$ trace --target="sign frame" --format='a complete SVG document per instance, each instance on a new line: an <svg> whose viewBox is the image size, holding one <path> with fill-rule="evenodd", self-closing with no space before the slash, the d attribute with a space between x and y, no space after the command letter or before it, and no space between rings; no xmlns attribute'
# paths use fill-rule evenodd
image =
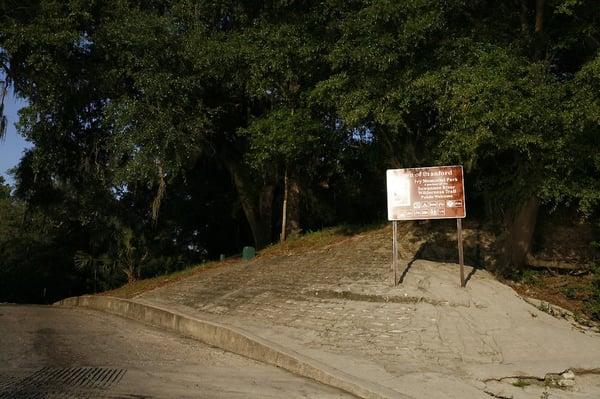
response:
<svg viewBox="0 0 600 399"><path fill-rule="evenodd" d="M388 221L400 220L404 221L409 220L452 219L461 218L466 218L466 208L464 184L464 171L462 165L447 165L440 166L413 168L391 169L386 170L386 179L388 207ZM396 184L400 183L399 177L407 176L401 180L406 180L404 189L409 191L402 193L401 201L408 201L408 205L403 204L394 208L416 207L422 201L415 201L414 195L419 195L420 186L414 183L417 173L422 175L418 177L437 177L435 176L421 176L427 172L431 170L440 172L446 170L452 171L450 177L455 178L460 177L455 183L450 185L455 188L459 187L461 192L460 199L450 195L452 198L430 200L429 203L443 209L445 213L442 215L436 214L428 216L424 214L407 217L393 217L393 207L390 201L398 191L391 191L390 182L396 179ZM448 202L460 201L461 205L455 208L463 212L458 215L446 215L446 211L451 208L448 204ZM459 169L461 170L459 175L452 172ZM443 207L438 206L443 203L445 203ZM408 180L414 179L412 183ZM415 199L422 200L420 197ZM447 187L451 184L446 184Z"/></svg>
<svg viewBox="0 0 600 399"><path fill-rule="evenodd" d="M464 265L464 254L462 228L462 219L466 217L466 207L464 183L464 171L462 165L446 165L440 166L394 169L386 169L386 183L388 214L388 220L392 222L392 252L393 286L399 285L398 274L398 245L397 241L398 221L442 219L457 219L457 237L458 255L460 267L460 286L465 288ZM437 189L441 190L451 184L455 191L457 186L460 190L460 199L454 198L436 198L427 204L428 209L434 208L428 216L424 210L420 215L412 209L412 216L398 217L394 213L394 209L403 208L411 208L418 209L417 204L421 205L420 201L413 201L413 197L421 198L418 184L424 183L424 180L418 181L414 177L436 177L451 176L454 180L458 175L454 172L460 168L460 179L443 182L439 183ZM460 212L454 214L446 215L446 209L459 208ZM441 193L437 190L432 196L447 197L453 193ZM461 201L460 207L452 207L453 201ZM428 170L433 170L434 176L429 175ZM451 170L451 174L441 172L445 170ZM444 210L443 214L439 211L440 207Z"/></svg>

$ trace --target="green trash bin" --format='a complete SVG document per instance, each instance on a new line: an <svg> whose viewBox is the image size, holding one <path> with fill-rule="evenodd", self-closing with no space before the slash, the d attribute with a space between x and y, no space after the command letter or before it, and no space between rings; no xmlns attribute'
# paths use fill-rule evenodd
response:
<svg viewBox="0 0 600 399"><path fill-rule="evenodd" d="M255 257L256 252L254 247L250 246L246 246L243 248L242 257L245 260L249 260Z"/></svg>

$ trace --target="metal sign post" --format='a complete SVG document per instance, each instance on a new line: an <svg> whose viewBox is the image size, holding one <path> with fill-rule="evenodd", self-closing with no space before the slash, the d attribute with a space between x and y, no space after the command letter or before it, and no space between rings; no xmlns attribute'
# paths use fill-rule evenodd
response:
<svg viewBox="0 0 600 399"><path fill-rule="evenodd" d="M392 260L393 278L393 284L394 286L398 284L398 262L397 239L397 221L392 221L393 239L392 247L393 253Z"/></svg>
<svg viewBox="0 0 600 399"><path fill-rule="evenodd" d="M463 170L462 166L440 166L438 167L410 168L406 169L391 169L386 171L387 185L388 219L393 222L393 241L392 248L393 252L392 263L394 285L398 284L398 253L397 237L398 231L397 220L457 219L457 234L461 283L461 287L465 287L462 230L462 220L466 215Z"/></svg>
<svg viewBox="0 0 600 399"><path fill-rule="evenodd" d="M457 233L458 249L460 269L460 275L461 287L465 287L464 266L463 248L462 227L462 219L458 218L457 219Z"/></svg>

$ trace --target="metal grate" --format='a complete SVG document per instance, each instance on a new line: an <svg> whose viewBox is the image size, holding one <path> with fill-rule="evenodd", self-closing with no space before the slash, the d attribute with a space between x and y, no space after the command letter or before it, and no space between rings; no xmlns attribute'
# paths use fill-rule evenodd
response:
<svg viewBox="0 0 600 399"><path fill-rule="evenodd" d="M22 379L22 377L10 376L4 376L0 375L0 393L2 393L12 387Z"/></svg>
<svg viewBox="0 0 600 399"><path fill-rule="evenodd" d="M107 397L103 393L121 380L126 373L126 369L84 367L74 368L65 368L45 367L24 378L11 378L0 382L0 399L40 399L67 398L74 399Z"/></svg>

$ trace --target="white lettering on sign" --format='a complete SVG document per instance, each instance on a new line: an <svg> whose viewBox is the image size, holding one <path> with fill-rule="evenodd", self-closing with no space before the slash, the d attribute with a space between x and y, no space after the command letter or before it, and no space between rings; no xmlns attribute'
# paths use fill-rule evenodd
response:
<svg viewBox="0 0 600 399"><path fill-rule="evenodd" d="M404 220L450 218L464 218L466 214L464 196L463 170L461 166L443 166L437 167L398 169L386 170L387 184L388 212L388 220Z"/></svg>

